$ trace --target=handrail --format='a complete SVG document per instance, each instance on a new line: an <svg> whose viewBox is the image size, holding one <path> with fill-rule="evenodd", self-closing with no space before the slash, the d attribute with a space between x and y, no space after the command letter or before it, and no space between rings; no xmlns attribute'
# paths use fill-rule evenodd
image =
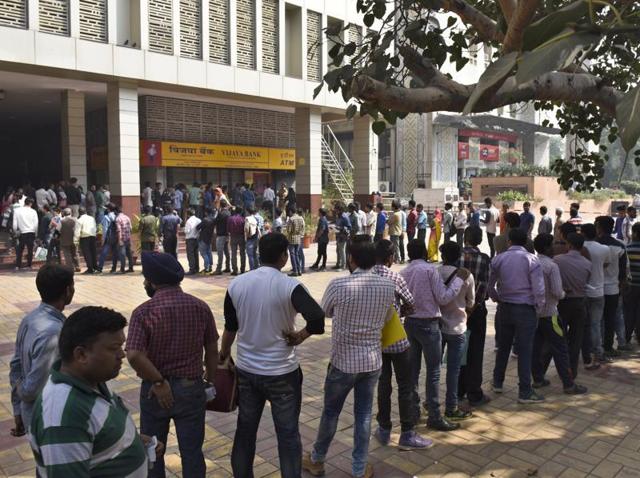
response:
<svg viewBox="0 0 640 478"><path fill-rule="evenodd" d="M325 123L323 125L323 138L326 134L326 136L330 137L333 141L338 147L342 157L343 157L349 169L353 170L354 168L353 164L348 156L342 147L341 144L335 135L329 124Z"/></svg>

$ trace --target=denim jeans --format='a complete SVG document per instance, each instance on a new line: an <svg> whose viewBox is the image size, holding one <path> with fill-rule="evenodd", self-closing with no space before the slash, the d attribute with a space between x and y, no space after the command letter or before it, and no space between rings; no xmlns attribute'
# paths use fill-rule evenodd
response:
<svg viewBox="0 0 640 478"><path fill-rule="evenodd" d="M182 464L182 473L184 477L204 478L206 469L202 447L204 439L206 403L205 389L204 382L200 379L191 380L174 378L169 379L175 404L169 409L165 409L160 406L155 396L149 397L151 382L143 381L140 396L140 432L150 436L156 436L160 442L166 444L171 418L174 422ZM164 455L158 457L148 476L152 478L165 478Z"/></svg>
<svg viewBox="0 0 640 478"><path fill-rule="evenodd" d="M411 359L413 379L413 400L414 420L418 420L420 416L419 380L422 358L424 356L427 368L426 396L429 418L431 422L439 421L441 417L439 397L440 370L442 354L442 337L438 320L423 318L410 318L405 319L405 328L411 347Z"/></svg>
<svg viewBox="0 0 640 478"><path fill-rule="evenodd" d="M346 248L347 240L336 240L336 247L337 259L336 266L340 268L347 268L346 259Z"/></svg>
<svg viewBox="0 0 640 478"><path fill-rule="evenodd" d="M298 248L298 261L300 268L300 272L303 273L305 272L305 258L303 244L300 244Z"/></svg>
<svg viewBox="0 0 640 478"><path fill-rule="evenodd" d="M198 245L199 252L203 259L204 264L204 268L207 272L212 270L213 260L212 252L211 248L211 244L199 240Z"/></svg>
<svg viewBox="0 0 640 478"><path fill-rule="evenodd" d="M186 239L186 251L188 260L189 268L189 272L194 273L199 272L199 247L197 239Z"/></svg>
<svg viewBox="0 0 640 478"><path fill-rule="evenodd" d="M218 259L217 264L216 271L222 271L222 268L225 257L226 259L226 270L230 270L230 264L229 241L229 236L218 236L216 239L216 247Z"/></svg>
<svg viewBox="0 0 640 478"><path fill-rule="evenodd" d="M125 257L128 261L129 265L129 270L133 270L133 258L131 248L131 244L129 240L123 244L118 246L119 257L120 263L120 270L123 271L125 270Z"/></svg>
<svg viewBox="0 0 640 478"><path fill-rule="evenodd" d="M299 252L300 244L289 244L289 254L292 267L292 271L295 273L301 273L301 267L299 261Z"/></svg>
<svg viewBox="0 0 640 478"><path fill-rule="evenodd" d="M603 296L595 298L587 297L587 313L589 318L590 328L590 351L597 359L601 359L604 355L603 342L603 316L605 304L605 298Z"/></svg>
<svg viewBox="0 0 640 478"><path fill-rule="evenodd" d="M617 342L618 347L626 345L627 343L625 335L625 320L623 311L624 307L623 301L623 297L622 292L619 296L616 312L615 323L615 334Z"/></svg>
<svg viewBox="0 0 640 478"><path fill-rule="evenodd" d="M314 462L324 462L326 456L337 429L339 416L349 393L354 389L354 446L352 454L352 471L354 476L362 476L366 468L370 436L372 408L375 390L380 374L380 370L360 373L345 373L331 365L329 365L324 388L324 405L316 441L313 447L311 457Z"/></svg>
<svg viewBox="0 0 640 478"><path fill-rule="evenodd" d="M259 267L258 256L258 236L246 240L246 252L248 257L249 267L251 271Z"/></svg>
<svg viewBox="0 0 640 478"><path fill-rule="evenodd" d="M240 272L244 273L246 268L246 243L243 235L239 235L230 237L231 255L231 259L233 272L238 272L238 263L237 259L239 253L240 259Z"/></svg>
<svg viewBox="0 0 640 478"><path fill-rule="evenodd" d="M458 384L462 360L465 349L466 338L465 334L448 334L442 333L442 340L443 346L446 345L447 353L447 363L446 382L447 386L445 408L446 412L454 412L458 407Z"/></svg>
<svg viewBox="0 0 640 478"><path fill-rule="evenodd" d="M413 430L414 426L414 420L412 408L412 393L413 389L412 382L410 348L403 352L397 353L382 353L383 363L377 389L378 413L376 418L380 427L386 430L392 429L391 412L392 378L394 371L398 390L398 403L402 432L407 432Z"/></svg>
<svg viewBox="0 0 640 478"><path fill-rule="evenodd" d="M303 375L301 369L280 376L267 376L252 374L238 369L238 391L239 405L238 418L231 460L234 478L253 478L253 465L255 456L257 432L266 401L270 401L270 406L277 437L281 476L285 478L296 478L301 476L302 445L299 430L299 417L301 408Z"/></svg>
<svg viewBox="0 0 640 478"><path fill-rule="evenodd" d="M118 252L117 245L113 245L106 242L104 242L102 246L98 262L98 270L102 271L108 253L111 253L112 257L112 270L115 270L116 268L118 257Z"/></svg>
<svg viewBox="0 0 640 478"><path fill-rule="evenodd" d="M493 375L493 384L499 387L503 385L505 374L511 351L511 347L515 338L518 344L518 360L519 394L520 398L528 398L532 391L531 382L532 352L534 339L538 321L534 306L523 304L498 303L498 314L500 314L500 337Z"/></svg>

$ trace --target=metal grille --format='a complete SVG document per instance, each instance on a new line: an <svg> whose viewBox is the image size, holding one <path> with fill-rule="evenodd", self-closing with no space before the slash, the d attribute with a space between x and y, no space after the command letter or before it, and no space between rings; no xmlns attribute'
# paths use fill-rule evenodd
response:
<svg viewBox="0 0 640 478"><path fill-rule="evenodd" d="M314 12L309 10L307 13L307 79L310 81L321 81L322 77L321 58L321 25L322 17L320 13Z"/></svg>
<svg viewBox="0 0 640 478"><path fill-rule="evenodd" d="M149 50L162 53L173 54L172 19L172 0L149 0L148 8L149 14Z"/></svg>
<svg viewBox="0 0 640 478"><path fill-rule="evenodd" d="M188 58L198 59L202 59L201 36L201 0L180 0L180 56Z"/></svg>
<svg viewBox="0 0 640 478"><path fill-rule="evenodd" d="M79 0L79 6L80 38L88 40L103 42L107 42L107 0Z"/></svg>
<svg viewBox="0 0 640 478"><path fill-rule="evenodd" d="M237 63L239 67L250 69L256 69L255 49L256 41L256 9L255 0L237 0Z"/></svg>
<svg viewBox="0 0 640 478"><path fill-rule="evenodd" d="M22 28L27 28L27 0L0 0L0 25Z"/></svg>
<svg viewBox="0 0 640 478"><path fill-rule="evenodd" d="M39 19L40 31L48 33L63 35L69 35L69 0L39 0Z"/></svg>
<svg viewBox="0 0 640 478"><path fill-rule="evenodd" d="M153 96L145 96L140 99L140 115L139 122L141 138L163 140L196 142L284 148L295 148L294 114L243 107L216 104Z"/></svg>
<svg viewBox="0 0 640 478"><path fill-rule="evenodd" d="M230 64L229 37L229 0L209 0L209 60L215 63L226 64Z"/></svg>
<svg viewBox="0 0 640 478"><path fill-rule="evenodd" d="M279 74L279 0L263 0L262 7L262 67L263 71L275 74Z"/></svg>

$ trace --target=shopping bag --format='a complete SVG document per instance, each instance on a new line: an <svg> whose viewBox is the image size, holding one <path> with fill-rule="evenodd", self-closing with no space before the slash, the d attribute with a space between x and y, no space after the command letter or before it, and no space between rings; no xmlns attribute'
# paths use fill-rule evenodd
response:
<svg viewBox="0 0 640 478"><path fill-rule="evenodd" d="M45 247L39 246L36 250L34 257L34 260L37 262L42 261L46 261L48 253L48 251Z"/></svg>
<svg viewBox="0 0 640 478"><path fill-rule="evenodd" d="M396 343L401 340L407 338L406 332L395 307L392 305L388 312L387 319L381 333L382 347L385 348Z"/></svg>
<svg viewBox="0 0 640 478"><path fill-rule="evenodd" d="M223 362L219 363L216 372L214 387L215 385L216 394L213 400L207 402L207 410L226 413L232 412L236 409L238 404L237 393L237 374L235 365L233 359L229 356Z"/></svg>

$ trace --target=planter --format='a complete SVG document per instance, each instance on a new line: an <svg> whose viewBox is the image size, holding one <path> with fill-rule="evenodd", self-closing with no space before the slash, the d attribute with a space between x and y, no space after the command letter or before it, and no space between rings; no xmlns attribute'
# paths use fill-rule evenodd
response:
<svg viewBox="0 0 640 478"><path fill-rule="evenodd" d="M313 237L310 235L307 235L303 236L303 247L304 249L309 248L312 242Z"/></svg>

